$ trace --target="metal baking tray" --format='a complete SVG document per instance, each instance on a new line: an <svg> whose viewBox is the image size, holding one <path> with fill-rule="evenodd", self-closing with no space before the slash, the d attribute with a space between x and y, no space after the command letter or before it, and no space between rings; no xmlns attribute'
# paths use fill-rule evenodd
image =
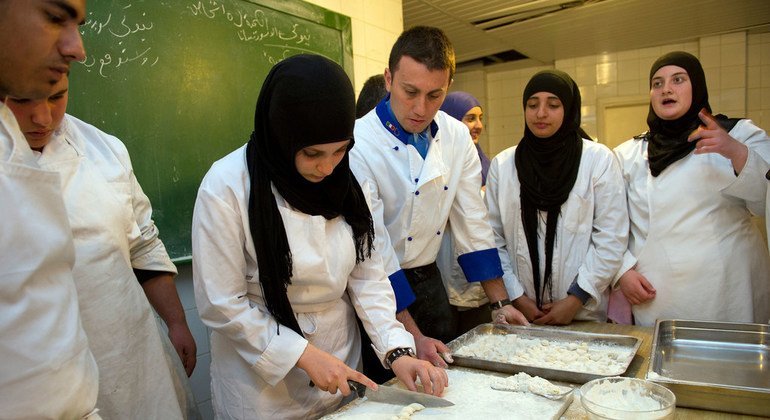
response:
<svg viewBox="0 0 770 420"><path fill-rule="evenodd" d="M770 324L734 323L679 320L658 320L655 327L651 356L646 378L667 387L675 393L678 406L689 407L761 416L770 416Z"/></svg>
<svg viewBox="0 0 770 420"><path fill-rule="evenodd" d="M447 344L453 353L454 365L513 374L513 373L524 372L530 375L558 381L581 384L597 378L623 375L628 369L641 344L641 339L632 336L611 334L601 334L573 331L556 328L529 327L499 324L483 324L476 327ZM481 335L490 335L492 334L502 335L515 334L523 337L545 339L553 341L575 342L580 343L585 342L590 345L615 345L629 354L626 358L620 360L623 369L609 373L592 373L509 363L455 355L455 351L464 345L471 342Z"/></svg>

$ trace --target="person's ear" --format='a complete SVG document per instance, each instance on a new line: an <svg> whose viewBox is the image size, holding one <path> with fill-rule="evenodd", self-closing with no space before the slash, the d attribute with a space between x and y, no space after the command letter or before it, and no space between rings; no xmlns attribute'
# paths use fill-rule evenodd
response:
<svg viewBox="0 0 770 420"><path fill-rule="evenodd" d="M389 68L385 68L384 73L385 86L387 91L391 92L392 79L392 75Z"/></svg>

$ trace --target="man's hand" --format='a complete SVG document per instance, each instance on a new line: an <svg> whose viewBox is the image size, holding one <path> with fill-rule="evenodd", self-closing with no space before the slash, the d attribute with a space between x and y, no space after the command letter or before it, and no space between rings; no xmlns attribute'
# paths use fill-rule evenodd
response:
<svg viewBox="0 0 770 420"><path fill-rule="evenodd" d="M656 294L656 290L647 279L633 268L622 275L618 281L622 292L631 305L638 305L644 303L654 298Z"/></svg>
<svg viewBox="0 0 770 420"><path fill-rule="evenodd" d="M528 297L524 293L518 298L513 301L514 307L524 315L530 322L546 314L538 308L534 300Z"/></svg>
<svg viewBox="0 0 770 420"><path fill-rule="evenodd" d="M569 295L566 298L550 303L544 305L543 309L546 313L534 320L534 323L540 325L566 325L572 322L575 316L582 307L582 303L579 298Z"/></svg>
<svg viewBox="0 0 770 420"><path fill-rule="evenodd" d="M196 365L196 352L197 350L195 341L186 323L180 324L168 325L168 336L171 342L179 356L188 377L191 376Z"/></svg>
<svg viewBox="0 0 770 420"><path fill-rule="evenodd" d="M511 305L505 305L501 308L492 311L492 318L493 322L498 323L520 325L529 326L529 323L525 316L518 310Z"/></svg>
<svg viewBox="0 0 770 420"><path fill-rule="evenodd" d="M419 336L415 336L415 343L417 351L417 356L418 358L428 362L434 366L444 368L449 367L442 357L442 354L450 354L450 349L445 344L438 340L420 334Z"/></svg>
<svg viewBox="0 0 770 420"><path fill-rule="evenodd" d="M408 356L402 356L395 360L391 367L394 373L406 386L410 391L418 391L415 381L418 376L422 385L424 393L438 396L442 395L445 387L448 386L448 377L446 371L442 368L431 365L428 361L418 359Z"/></svg>

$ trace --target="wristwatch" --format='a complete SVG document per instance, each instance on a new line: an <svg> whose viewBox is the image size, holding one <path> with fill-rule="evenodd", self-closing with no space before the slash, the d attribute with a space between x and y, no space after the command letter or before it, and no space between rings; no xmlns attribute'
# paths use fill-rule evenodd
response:
<svg viewBox="0 0 770 420"><path fill-rule="evenodd" d="M391 368L394 361L403 356L415 357L414 351L410 348L396 348L388 353L385 359L385 363L387 368Z"/></svg>
<svg viewBox="0 0 770 420"><path fill-rule="evenodd" d="M500 309L504 306L508 305L512 305L512 302L508 299L507 298L502 300L491 303L489 305L490 310L492 311Z"/></svg>

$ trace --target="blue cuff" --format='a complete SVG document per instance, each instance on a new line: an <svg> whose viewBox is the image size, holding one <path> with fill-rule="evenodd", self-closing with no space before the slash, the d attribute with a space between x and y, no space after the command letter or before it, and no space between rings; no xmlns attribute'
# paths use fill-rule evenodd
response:
<svg viewBox="0 0 770 420"><path fill-rule="evenodd" d="M476 282L489 280L503 277L503 272L501 263L498 252L496 248L491 249L476 251L460 255L457 260L465 275L468 282Z"/></svg>
<svg viewBox="0 0 770 420"><path fill-rule="evenodd" d="M567 294L577 297L581 301L584 306L591 297L590 294L582 289L578 284L576 280L575 280L568 289Z"/></svg>
<svg viewBox="0 0 770 420"><path fill-rule="evenodd" d="M404 310L417 299L410 286L403 270L398 270L389 276L389 279L396 298L396 314Z"/></svg>

